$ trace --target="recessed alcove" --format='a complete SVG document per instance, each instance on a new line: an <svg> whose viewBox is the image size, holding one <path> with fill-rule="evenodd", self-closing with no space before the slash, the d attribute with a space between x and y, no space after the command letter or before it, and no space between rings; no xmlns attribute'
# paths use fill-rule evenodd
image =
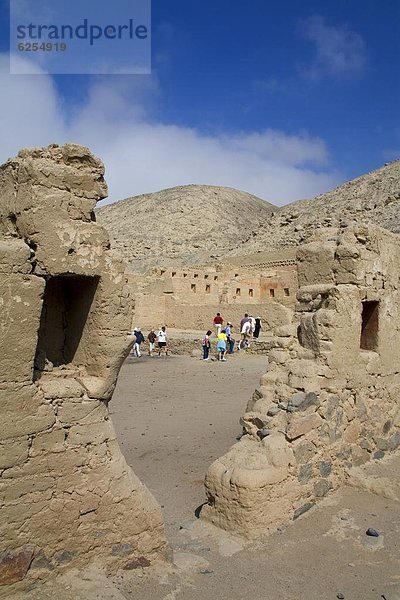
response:
<svg viewBox="0 0 400 600"><path fill-rule="evenodd" d="M360 348L364 350L374 351L378 350L379 317L379 301L362 301L361 328Z"/></svg>
<svg viewBox="0 0 400 600"><path fill-rule="evenodd" d="M94 298L99 281L99 277L92 277L72 275L50 277L46 283L43 301L35 360L36 377L43 370L46 360L51 362L55 367L72 363L81 342L83 333Z"/></svg>

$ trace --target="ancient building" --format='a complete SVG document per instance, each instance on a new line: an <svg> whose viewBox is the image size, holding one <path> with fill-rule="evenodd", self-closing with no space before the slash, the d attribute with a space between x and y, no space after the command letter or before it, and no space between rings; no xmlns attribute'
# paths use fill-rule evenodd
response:
<svg viewBox="0 0 400 600"><path fill-rule="evenodd" d="M268 356L269 365L242 418L244 436L226 454L211 465L206 476L208 503L201 515L219 526L250 536L257 536L270 524L296 518L329 492L344 483L353 469L369 461L379 461L400 447L400 283L400 237L374 226L350 226L330 231L327 236L299 248L297 253L299 285L295 318L292 325L278 328Z"/></svg>
<svg viewBox="0 0 400 600"><path fill-rule="evenodd" d="M125 565L148 564L166 549L161 511L151 495L127 465L119 449L107 409L120 367L132 343L127 334L130 326L131 310L122 264L111 253L107 233L93 221L96 201L106 196L103 164L85 148L70 144L23 151L0 168L0 267L1 271L0 370L0 586L44 576L52 570L97 560L112 570Z"/></svg>
<svg viewBox="0 0 400 600"><path fill-rule="evenodd" d="M298 286L295 252L286 250L278 253L259 253L246 257L234 258L217 265L208 265L184 268L163 268L155 269L147 276L127 275L135 305L134 321L144 327L158 326L165 323L170 327L186 329L203 329L210 326L214 314L218 311L235 324L239 322L245 312L261 317L265 330L290 322L295 304Z"/></svg>

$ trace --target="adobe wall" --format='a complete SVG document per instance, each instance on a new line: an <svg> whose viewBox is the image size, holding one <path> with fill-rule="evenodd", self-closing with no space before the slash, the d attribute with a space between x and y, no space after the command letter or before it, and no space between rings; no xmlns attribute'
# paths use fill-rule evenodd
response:
<svg viewBox="0 0 400 600"><path fill-rule="evenodd" d="M296 293L298 288L295 256L286 252L287 256L280 258L267 255L233 259L233 262L215 266L209 265L175 269L167 268L154 269L151 274L144 277L127 275L135 301L135 312L134 321L142 327L160 326L163 322L170 327L188 329L206 329L211 325L213 317L217 311L235 324L239 323L245 312L262 318L265 332L278 325L290 322L294 309Z"/></svg>
<svg viewBox="0 0 400 600"><path fill-rule="evenodd" d="M161 511L152 496L127 465L117 443L107 406L113 392L120 367L133 341L126 335L130 328L131 305L121 263L111 254L107 232L94 222L94 206L107 193L103 164L84 147L68 144L40 149L24 150L0 168L0 269L1 273L0 354L0 596L8 593L8 585L25 587L31 581L65 565L78 566L93 560L100 561L111 571L130 563L150 562L163 554L166 548Z"/></svg>
<svg viewBox="0 0 400 600"><path fill-rule="evenodd" d="M269 369L261 378L260 386L254 393L241 420L244 430L243 439L210 466L206 478L206 489L209 502L201 515L218 526L249 536L258 536L268 525L299 517L330 491L345 483L350 470L370 461L379 461L400 447L400 376L398 367L400 359L400 237L373 226L352 226L336 232L331 230L329 236L299 248L297 253L299 282L295 318L292 325L276 330L275 348L268 352Z"/></svg>

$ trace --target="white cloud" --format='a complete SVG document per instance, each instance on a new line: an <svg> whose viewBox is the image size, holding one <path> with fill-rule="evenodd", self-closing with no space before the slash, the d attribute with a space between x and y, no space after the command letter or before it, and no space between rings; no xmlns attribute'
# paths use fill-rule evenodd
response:
<svg viewBox="0 0 400 600"><path fill-rule="evenodd" d="M3 92L0 98L0 162L17 153L21 147L46 145L52 142L61 143L72 141L88 146L105 162L111 201L168 187L193 183L229 186L247 191L275 203L280 204L326 191L339 183L339 175L328 168L328 151L323 140L311 137L305 132L291 135L275 130L208 135L186 127L165 124L152 118L152 106L157 100L160 92L155 78L97 78L92 86L85 104L78 110L69 111L58 94L51 77L44 75L20 76L8 74L8 58L3 55L0 59L0 82Z"/></svg>
<svg viewBox="0 0 400 600"><path fill-rule="evenodd" d="M337 76L358 73L364 68L366 60L365 45L361 35L356 32L351 30L345 25L334 26L326 24L325 19L318 15L315 15L302 21L300 25L301 32L303 36L315 45L315 55L311 64L305 69L303 74L311 78L317 78L323 75L333 75Z"/></svg>

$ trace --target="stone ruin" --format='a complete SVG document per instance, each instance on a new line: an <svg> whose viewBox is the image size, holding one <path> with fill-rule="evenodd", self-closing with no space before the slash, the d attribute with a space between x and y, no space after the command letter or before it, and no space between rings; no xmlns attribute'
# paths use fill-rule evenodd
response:
<svg viewBox="0 0 400 600"><path fill-rule="evenodd" d="M297 252L299 287L294 324L277 329L268 355L269 365L242 418L244 436L226 454L211 465L206 476L208 503L203 509L202 516L218 526L250 537L259 535L270 525L298 517L329 492L343 484L368 461L378 461L400 447L400 237L374 226L350 226L330 233L302 247Z"/></svg>
<svg viewBox="0 0 400 600"><path fill-rule="evenodd" d="M166 548L161 510L151 495L127 465L118 445L107 407L113 392L120 367L130 349L132 338L127 336L130 326L131 312L123 265L112 255L107 234L95 221L93 210L97 201L107 195L103 164L84 147L68 144L24 151L0 167L0 267L1 271L0 358L0 402L1 418L0 441L0 587L24 580L21 586L64 565L79 566L97 560L110 570L147 564L164 555Z"/></svg>
<svg viewBox="0 0 400 600"><path fill-rule="evenodd" d="M281 250L273 252L264 252L246 256L224 259L213 264L173 268L169 267L155 268L149 273L142 275L126 273L134 303L135 321L140 323L142 327L151 327L158 323L168 323L169 328L207 330L210 324L210 318L218 312L235 324L239 323L245 312L261 318L263 325L263 332L270 331L277 326L290 323L293 314L298 286L297 281L297 267L295 249Z"/></svg>
<svg viewBox="0 0 400 600"><path fill-rule="evenodd" d="M0 431L0 598L9 588L20 589L58 569L99 561L110 573L122 567L146 566L167 554L161 510L150 493L131 471L119 449L107 408L120 368L133 341L130 336L131 304L123 264L111 251L107 233L96 224L93 211L97 201L106 196L103 164L84 147L69 144L23 151L0 168L0 261L1 277L0 354L0 405L2 424ZM350 473L368 461L377 461L400 447L399 294L400 245L398 236L372 226L350 226L299 248L297 255L299 286L294 323L279 327L270 342L269 365L242 418L244 436L229 452L211 465L206 476L207 503L201 515L220 527L255 537L270 525L298 517L328 492L345 483Z"/></svg>

